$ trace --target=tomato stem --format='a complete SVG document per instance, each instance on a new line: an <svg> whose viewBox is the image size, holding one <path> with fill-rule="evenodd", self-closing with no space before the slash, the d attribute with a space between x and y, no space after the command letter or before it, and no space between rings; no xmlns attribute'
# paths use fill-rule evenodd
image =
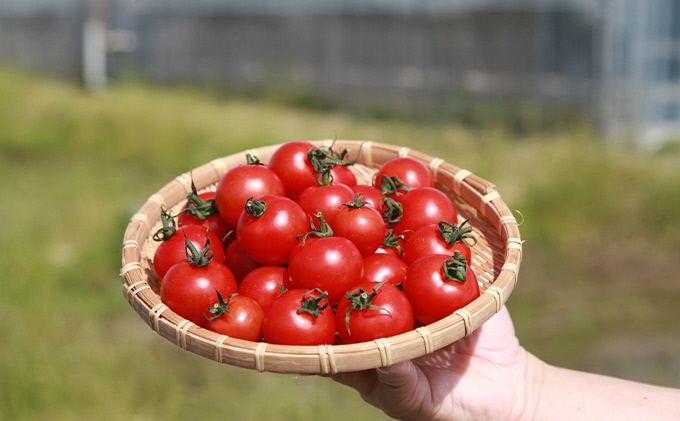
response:
<svg viewBox="0 0 680 421"><path fill-rule="evenodd" d="M376 306L371 304L372 300L378 295L378 290L388 281L384 280L372 288L372 294L361 288L357 288L346 293L345 298L349 300L352 305L346 309L345 320L347 332L351 335L349 323L350 321L350 315L352 310L364 310L368 309L383 310L387 312L392 318L392 315L390 311L383 307Z"/></svg>
<svg viewBox="0 0 680 421"><path fill-rule="evenodd" d="M443 269L446 279L462 283L466 282L466 275L468 264L467 259L456 250L453 255L451 259L445 260L443 264Z"/></svg>
<svg viewBox="0 0 680 421"><path fill-rule="evenodd" d="M245 212L250 215L256 218L259 218L263 216L267 209L267 206L264 200L260 199L254 200L254 197L251 196L244 204Z"/></svg>
<svg viewBox="0 0 680 421"><path fill-rule="evenodd" d="M396 224L402 219L403 215L403 208L402 204L388 197L382 199L382 204L384 209L382 215L386 225L388 228Z"/></svg>
<svg viewBox="0 0 680 421"><path fill-rule="evenodd" d="M173 216L170 212L166 212L163 206L161 204L161 220L163 227L159 229L156 233L154 233L152 238L156 241L167 241L175 234L177 229L175 220L176 216Z"/></svg>
<svg viewBox="0 0 680 421"><path fill-rule="evenodd" d="M319 228L316 227L313 218L310 214L310 223L311 231L297 236L298 241L305 242L308 236L312 235L319 238L328 237L333 236L333 231L331 227L325 220L321 212L317 212L315 215L319 221Z"/></svg>
<svg viewBox="0 0 680 421"><path fill-rule="evenodd" d="M199 267L204 267L208 265L213 260L214 254L210 248L210 240L208 236L208 232L206 229L206 244L204 248L199 252L190 240L187 239L186 233L184 233L185 239L186 253L187 259L192 266Z"/></svg>
<svg viewBox="0 0 680 421"><path fill-rule="evenodd" d="M470 219L466 219L459 225L452 223L441 221L438 223L440 235L449 246L451 246L458 242L461 242L467 246L470 247L474 246L477 242L476 238L471 234L472 230L471 226L463 227ZM469 238L473 242L467 241Z"/></svg>
<svg viewBox="0 0 680 421"><path fill-rule="evenodd" d="M344 203L343 205L348 207L351 208L361 208L366 206L370 206L370 202L365 201L365 196L358 193L356 193L353 201L351 202Z"/></svg>
<svg viewBox="0 0 680 421"><path fill-rule="evenodd" d="M257 157L252 155L248 153L246 156L247 165L264 165Z"/></svg>
<svg viewBox="0 0 680 421"><path fill-rule="evenodd" d="M402 191L409 191L413 189L402 181L398 176L394 176L390 177L386 175L381 176L381 184L380 189L385 196L397 195L400 196L404 194Z"/></svg>
<svg viewBox="0 0 680 421"><path fill-rule="evenodd" d="M218 209L215 205L215 199L203 200L199 195L192 179L191 187L192 191L187 195L187 203L184 209L184 213L198 217L198 218L203 221L209 216L218 213Z"/></svg>
<svg viewBox="0 0 680 421"><path fill-rule="evenodd" d="M327 292L321 290L317 288L305 292L302 297L301 302L301 307L297 309L298 313L306 312L312 315L313 317L318 318L321 311L328 307ZM309 295L315 292L320 295L316 296ZM320 303L325 299L325 304L321 305Z"/></svg>
<svg viewBox="0 0 680 421"><path fill-rule="evenodd" d="M232 316L228 309L230 301L233 296L238 295L238 293L233 293L227 297L226 303L221 293L216 289L215 289L218 298L218 302L207 309L213 315L210 317L208 317L208 320L213 320L218 318L225 314Z"/></svg>
<svg viewBox="0 0 680 421"><path fill-rule="evenodd" d="M392 247L397 249L400 256L403 251L399 241L404 239L404 235L394 236L394 229L389 229L387 233L384 238L382 245L384 247Z"/></svg>

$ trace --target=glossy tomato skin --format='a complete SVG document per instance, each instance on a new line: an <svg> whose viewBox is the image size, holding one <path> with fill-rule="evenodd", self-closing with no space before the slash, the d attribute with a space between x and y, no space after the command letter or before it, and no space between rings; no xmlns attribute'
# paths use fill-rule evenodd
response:
<svg viewBox="0 0 680 421"><path fill-rule="evenodd" d="M243 212L245 201L251 197L257 198L267 195L276 195L285 196L286 192L283 183L276 173L268 167L264 165L252 164L246 164L231 169L224 174L219 180L216 191L216 205L222 218L233 227L237 225L240 215Z"/></svg>
<svg viewBox="0 0 680 421"><path fill-rule="evenodd" d="M335 321L333 309L324 298L320 304L327 306L319 311L318 318L307 312L298 310L302 307L302 298L311 296L318 297L320 293L299 289L292 289L283 293L274 301L266 314L262 324L263 340L268 343L286 345L317 345L332 344L335 339Z"/></svg>
<svg viewBox="0 0 680 421"><path fill-rule="evenodd" d="M237 294L233 294L226 298L228 313L225 313L216 318L211 319L206 322L206 328L214 332L239 339L256 342L262 340L262 322L264 318L264 312L260 305L253 299L243 295Z"/></svg>
<svg viewBox="0 0 680 421"><path fill-rule="evenodd" d="M260 198L266 205L266 210L259 218L243 212L235 229L242 251L254 261L261 265L283 265L287 263L292 250L298 243L297 237L306 233L311 229L308 216L299 204L291 199L283 196L268 195Z"/></svg>
<svg viewBox="0 0 680 421"><path fill-rule="evenodd" d="M298 197L297 202L307 214L311 216L318 227L319 221L316 213L321 212L326 222L331 224L338 212L338 207L344 203L353 201L354 197L354 192L349 186L342 184L333 184L325 186L318 185L309 187L302 192Z"/></svg>
<svg viewBox="0 0 680 421"><path fill-rule="evenodd" d="M218 290L224 297L237 292L236 282L230 270L220 262L214 260L204 267L193 266L185 260L172 266L166 274L161 285L160 293L161 301L180 316L202 327L206 326L210 314L208 308L219 302L215 290Z"/></svg>
<svg viewBox="0 0 680 421"><path fill-rule="evenodd" d="M288 197L296 201L300 194L308 187L317 185L317 173L308 158L309 151L315 147L312 143L301 141L293 141L281 145L272 155L269 161L269 166L279 177L283 183Z"/></svg>
<svg viewBox="0 0 680 421"><path fill-rule="evenodd" d="M357 284L350 292L357 292L360 288L370 294L376 286L381 285L377 288L375 297L369 303L374 306L383 308L377 309L370 308L358 310L347 310L353 306L347 296L341 299L336 309L336 327L340 341L345 344L372 341L379 338L392 336L407 332L413 329L414 323L414 315L410 304L404 293L392 284L386 283L382 285L374 282ZM349 311L349 319L346 318Z"/></svg>
<svg viewBox="0 0 680 421"><path fill-rule="evenodd" d="M272 303L279 295L292 287L288 274L288 269L283 266L263 266L253 270L245 276L239 286L239 293L244 296L248 296L258 302L263 310L267 313Z"/></svg>
<svg viewBox="0 0 680 421"><path fill-rule="evenodd" d="M386 162L378 171L375 177L374 185L379 189L382 184L382 176L386 176L391 177L395 176L412 189L420 187L434 187L434 180L430 169L423 163L413 158L407 157L397 157Z"/></svg>
<svg viewBox="0 0 680 421"><path fill-rule="evenodd" d="M361 280L363 273L363 259L359 250L351 241L345 238L335 236L319 238L310 236L296 246L291 253L288 268L290 280L293 287L308 290L317 288L328 293L328 300L331 305L336 305L346 292Z"/></svg>
<svg viewBox="0 0 680 421"><path fill-rule="evenodd" d="M214 233L221 240L223 248L225 251L229 245L235 239L234 226L226 222L219 213L215 213L208 216L202 220L198 216L182 212L177 219L178 226L191 225L199 225L207 228ZM202 200L206 201L215 199L215 192L211 191L209 192L200 193L199 196Z"/></svg>
<svg viewBox="0 0 680 421"><path fill-rule="evenodd" d="M468 264L465 283L446 279L443 269L444 262L452 257L448 255L428 255L417 260L409 266L406 278L402 286L402 290L411 303L416 321L424 325L438 321L470 303L480 296L479 287L474 273Z"/></svg>
<svg viewBox="0 0 680 421"><path fill-rule="evenodd" d="M363 184L358 184L352 187L355 194L359 194L363 196L365 201L369 203L374 209L381 211L382 207L382 201L386 196L377 188L371 185Z"/></svg>
<svg viewBox="0 0 680 421"><path fill-rule="evenodd" d="M333 184L343 184L352 187L357 184L357 180L355 175L349 168L348 166L341 165L337 165L331 169L331 173L333 178Z"/></svg>
<svg viewBox="0 0 680 421"><path fill-rule="evenodd" d="M178 228L174 235L161 243L155 252L153 261L154 271L157 277L162 281L167 271L175 264L183 260L187 259L185 236L199 251L206 247L206 230L208 233L208 237L210 241L210 248L213 253L214 259L221 262L224 258L224 250L219 237L205 227L200 225L187 225Z"/></svg>
<svg viewBox="0 0 680 421"><path fill-rule="evenodd" d="M237 239L231 243L225 252L224 263L232 272L239 285L248 273L257 268L263 266L256 262L244 253L240 245L240 241Z"/></svg>
<svg viewBox="0 0 680 421"><path fill-rule="evenodd" d="M420 187L407 192L406 194L394 199L401 203L403 210L403 214L401 220L392 227L396 234L403 235L406 241L412 233L421 228L429 225L436 224L440 221L457 221L457 212L451 200L446 194L441 191L431 187Z"/></svg>
<svg viewBox="0 0 680 421"><path fill-rule="evenodd" d="M386 281L391 284L396 285L402 284L406 277L408 267L404 261L398 257L394 255L383 253L375 253L364 258L364 269L363 282L379 282Z"/></svg>
<svg viewBox="0 0 680 421"><path fill-rule="evenodd" d="M367 256L374 253L381 245L387 232L382 215L375 209L367 205L360 207L354 207L342 205L336 209L333 219L329 222L335 236L343 237L348 239L356 245L362 256Z"/></svg>
<svg viewBox="0 0 680 421"><path fill-rule="evenodd" d="M448 245L441 235L439 225L430 225L419 229L409 236L408 240L404 243L403 248L402 258L406 264L411 264L416 260L421 257L432 254L438 254L453 255L457 250L461 254L466 257L467 262L472 262L472 249L461 241L456 242L452 245Z"/></svg>

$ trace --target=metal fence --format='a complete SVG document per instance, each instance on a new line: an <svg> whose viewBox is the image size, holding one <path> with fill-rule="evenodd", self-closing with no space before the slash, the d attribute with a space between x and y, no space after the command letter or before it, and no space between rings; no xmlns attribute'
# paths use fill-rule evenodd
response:
<svg viewBox="0 0 680 421"><path fill-rule="evenodd" d="M15 63L56 75L82 80L90 87L101 88L109 81L133 74L158 82L258 87L276 84L298 88L339 102L380 103L428 110L464 106L465 101L477 98L505 100L527 99L551 106L571 105L595 111L600 128L609 134L634 141L644 147L654 147L680 133L680 0L581 0L577 1L467 0L382 1L378 0L287 0L283 1L207 0L194 1L164 0L1 0L0 5L0 63Z"/></svg>

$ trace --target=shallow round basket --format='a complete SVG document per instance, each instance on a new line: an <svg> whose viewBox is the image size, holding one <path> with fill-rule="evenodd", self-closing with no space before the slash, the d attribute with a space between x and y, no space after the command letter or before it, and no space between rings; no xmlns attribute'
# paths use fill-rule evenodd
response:
<svg viewBox="0 0 680 421"><path fill-rule="evenodd" d="M193 181L199 191L214 190L220 178L229 169L246 163L246 152L266 163L279 145L254 149L217 159L177 177L151 196L131 219L125 232L122 250L122 270L123 292L132 307L149 326L161 336L186 350L221 363L268 372L327 375L382 367L431 353L468 335L501 309L516 284L522 253L522 244L516 220L492 184L465 170L444 161L407 148L369 141L351 141L335 140L334 151L351 147L350 160L359 155L358 162L352 168L360 182L369 183L377 168L392 158L408 156L420 160L432 170L437 187L449 195L459 212L459 222L469 218L477 243L473 248L472 267L478 278L482 295L470 304L439 321L399 335L362 343L313 346L288 346L239 340L201 328L176 314L161 302L158 292L159 282L153 272L152 259L158 243L150 238L160 227L161 206L178 212L185 203ZM327 140L311 142L319 146L329 146L334 142Z"/></svg>

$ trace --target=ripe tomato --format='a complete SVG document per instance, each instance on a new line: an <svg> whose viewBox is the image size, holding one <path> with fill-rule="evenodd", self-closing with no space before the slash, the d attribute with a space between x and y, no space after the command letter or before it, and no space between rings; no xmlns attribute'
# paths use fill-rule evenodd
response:
<svg viewBox="0 0 680 421"><path fill-rule="evenodd" d="M189 258L173 265L167 272L161 284L160 293L161 301L180 316L202 327L206 326L209 313L207 309L217 302L216 290L227 295L237 292L236 282L231 272L221 261L210 258L209 247L205 247L199 254L188 239L187 246L191 251Z"/></svg>
<svg viewBox="0 0 680 421"><path fill-rule="evenodd" d="M405 240L408 240L409 236L418 229L429 225L436 224L440 221L457 221L457 212L451 200L446 194L441 191L431 187L418 187L399 197L394 199L402 205L402 215L400 220L392 226L396 233L404 236Z"/></svg>
<svg viewBox="0 0 680 421"><path fill-rule="evenodd" d="M342 237L331 236L327 237L309 237L301 241L292 251L288 266L290 280L293 287L308 290L317 288L328 293L328 300L331 305L336 305L346 292L360 280L363 274L363 260L359 249L349 240Z"/></svg>
<svg viewBox="0 0 680 421"><path fill-rule="evenodd" d="M177 219L178 226L191 225L201 225L207 228L214 233L222 242L223 249L226 250L229 245L235 238L234 227L226 222L219 213L215 204L215 192L211 191L198 194L194 191L188 195L188 201L182 213L180 213Z"/></svg>
<svg viewBox="0 0 680 421"><path fill-rule="evenodd" d="M248 273L262 265L256 262L246 255L241 248L239 239L237 239L231 243L225 252L224 263L232 272L239 285Z"/></svg>
<svg viewBox="0 0 680 421"><path fill-rule="evenodd" d="M371 185L363 184L356 184L358 185L352 186L352 190L357 194L364 196L364 200L369 203L374 209L378 210L382 210L382 200L386 197L380 190L375 187Z"/></svg>
<svg viewBox="0 0 680 421"><path fill-rule="evenodd" d="M376 188L381 188L382 184L382 176L392 177L396 177L404 184L412 189L420 187L434 187L434 182L432 174L429 168L422 162L410 157L398 157L390 160L383 164L376 174L374 184Z"/></svg>
<svg viewBox="0 0 680 421"><path fill-rule="evenodd" d="M185 240L189 240L197 249L204 249L206 242L206 232L208 237L215 260L222 262L224 258L224 251L221 240L214 233L202 226L196 225L186 225L177 229L172 236L162 241L154 254L153 263L155 274L162 281L167 271L175 264L187 258L186 244Z"/></svg>
<svg viewBox="0 0 680 421"><path fill-rule="evenodd" d="M284 185L287 196L295 201L302 192L308 187L317 185L317 172L312 165L308 158L308 152L316 147L308 142L298 141L294 141L283 144L274 152L269 161L269 166L279 177Z"/></svg>
<svg viewBox="0 0 680 421"><path fill-rule="evenodd" d="M262 340L262 322L264 318L264 311L256 301L246 296L235 293L228 296L226 303L221 293L217 292L218 302L207 310L213 315L208 320L206 324L206 328L214 332L218 333L239 339L256 342Z"/></svg>
<svg viewBox="0 0 680 421"><path fill-rule="evenodd" d="M464 227L467 220L459 225L444 221L440 221L437 225L431 225L421 228L414 232L404 244L402 258L409 265L419 258L431 254L442 254L453 255L456 250L466 257L467 262L472 262L472 254L470 246L476 242L475 238L470 234L472 227Z"/></svg>
<svg viewBox="0 0 680 421"><path fill-rule="evenodd" d="M227 171L220 179L218 183L215 197L216 205L222 218L234 227L237 225L240 215L243 211L245 202L251 197L257 198L267 195L276 195L285 196L286 192L283 183L276 173L266 166L254 160L248 155L248 164L235 167Z"/></svg>
<svg viewBox="0 0 680 421"><path fill-rule="evenodd" d="M263 340L267 343L298 346L332 344L336 334L334 313L326 298L327 293L317 290L292 289L283 293L273 302L262 323Z"/></svg>
<svg viewBox="0 0 680 421"><path fill-rule="evenodd" d="M404 261L396 256L384 253L377 253L364 257L364 269L363 282L381 282L386 281L391 284L400 286L405 279L408 267Z"/></svg>
<svg viewBox="0 0 680 421"><path fill-rule="evenodd" d="M327 223L332 224L336 214L338 213L338 207L344 203L353 201L355 195L353 191L349 186L342 184L331 184L329 185L318 185L309 187L302 192L298 197L297 202L307 214L311 216L315 224L319 223L318 219L315 215L320 212L323 216Z"/></svg>
<svg viewBox="0 0 680 421"><path fill-rule="evenodd" d="M453 257L448 255L430 255L422 257L409 266L402 289L408 298L412 306L416 321L424 325L435 322L449 315L478 298L480 294L479 287L474 273L464 258L459 253L455 253Z"/></svg>
<svg viewBox="0 0 680 421"><path fill-rule="evenodd" d="M356 177L349 167L344 165L336 165L330 170L332 174L334 184L343 184L352 187L356 185L357 181Z"/></svg>
<svg viewBox="0 0 680 421"><path fill-rule="evenodd" d="M337 307L335 316L337 332L342 343L354 343L370 341L380 338L401 334L413 329L414 323L414 315L410 304L403 292L393 285L383 282L377 283L362 283L356 286L343 297Z"/></svg>
<svg viewBox="0 0 680 421"><path fill-rule="evenodd" d="M291 288L291 284L288 275L288 269L283 266L263 266L253 270L245 276L239 286L239 294L249 297L257 301L266 313L271 306L271 303L282 293Z"/></svg>
<svg viewBox="0 0 680 421"><path fill-rule="evenodd" d="M255 200L249 200L246 204L246 210L241 214L236 229L236 234L243 252L254 261L262 265L283 265L287 263L292 250L298 243L297 237L309 231L310 224L308 216L298 203L284 196L267 195Z"/></svg>
<svg viewBox="0 0 680 421"><path fill-rule="evenodd" d="M335 216L329 222L333 230L335 236L346 238L354 243L363 257L374 253L382 244L387 231L381 214L375 209L371 207L368 203L363 201L363 197L357 194L352 201L343 204L336 208Z"/></svg>

